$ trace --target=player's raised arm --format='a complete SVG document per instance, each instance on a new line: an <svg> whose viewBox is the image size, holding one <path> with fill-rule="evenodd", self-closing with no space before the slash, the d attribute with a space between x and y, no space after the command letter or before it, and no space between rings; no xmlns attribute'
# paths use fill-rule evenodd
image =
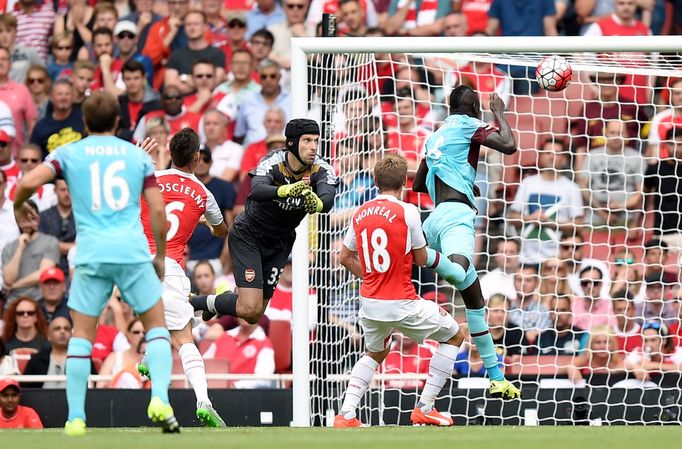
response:
<svg viewBox="0 0 682 449"><path fill-rule="evenodd" d="M503 101L496 93L492 93L489 102L489 106L500 129L488 134L483 141L484 145L508 155L514 154L517 150L516 145L515 138L509 125L504 116L504 112L505 106Z"/></svg>

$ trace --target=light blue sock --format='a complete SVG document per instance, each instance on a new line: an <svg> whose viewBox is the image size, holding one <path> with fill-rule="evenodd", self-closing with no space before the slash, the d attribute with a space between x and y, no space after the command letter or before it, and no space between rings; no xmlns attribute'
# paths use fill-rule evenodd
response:
<svg viewBox="0 0 682 449"><path fill-rule="evenodd" d="M150 329L146 332L145 339L147 343L146 352L146 359L152 381L151 393L152 397L157 397L167 404L169 403L168 396L168 391L172 369L172 357L169 331L165 328L159 327Z"/></svg>
<svg viewBox="0 0 682 449"><path fill-rule="evenodd" d="M446 280L449 284L453 285L458 284L464 281L466 276L466 273L463 267L459 264L453 262L441 253L432 249L427 247L427 260L426 267L434 271Z"/></svg>
<svg viewBox="0 0 682 449"><path fill-rule="evenodd" d="M68 408L68 422L78 418L86 420L85 405L88 377L91 372L91 363L92 343L85 339L76 337L72 337L69 341L67 350L66 373L67 379L66 384L66 388Z"/></svg>
<svg viewBox="0 0 682 449"><path fill-rule="evenodd" d="M470 309L466 308L466 315L469 328L472 339L479 351L483 364L486 369L488 376L491 380L499 381L504 380L504 376L501 371L498 365L498 359L491 335L490 335L487 324L485 320L485 312L484 308L478 309Z"/></svg>

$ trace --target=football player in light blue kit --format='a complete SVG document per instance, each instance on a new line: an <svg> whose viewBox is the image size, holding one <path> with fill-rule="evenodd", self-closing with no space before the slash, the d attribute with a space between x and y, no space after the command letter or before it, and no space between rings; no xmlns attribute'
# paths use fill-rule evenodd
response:
<svg viewBox="0 0 682 449"><path fill-rule="evenodd" d="M476 271L473 266L475 234L474 225L476 214L474 199L478 192L474 183L481 144L508 155L516 152L516 143L510 127L503 116L505 105L496 93L491 95L489 106L499 126L499 130L480 120L480 101L477 93L469 87L464 85L453 88L449 100L449 115L442 126L425 142L426 156L422 161L415 177L413 190L429 194L436 206L423 225L429 246L427 266L441 275L461 293L466 307L466 314L471 336L478 349L491 382L489 392L492 396L507 399L520 398L520 390L506 380L498 366L498 358L485 318L485 305ZM447 256L447 260L441 260L438 251Z"/></svg>
<svg viewBox="0 0 682 449"><path fill-rule="evenodd" d="M148 365L154 379L148 411L150 419L162 426L165 432L178 432L179 427L168 398L172 362L170 336L166 327L161 299L162 288L159 278L163 277L167 225L163 198L155 178L152 160L144 150L116 137L114 133L118 126L119 107L117 99L110 94L99 91L92 94L82 105L84 120L90 136L77 142L61 147L49 156L45 162L23 177L18 186L14 208L17 217L35 213L24 203L37 188L56 178L63 178L68 184L72 199L77 232L76 268L68 301L74 325L73 337L69 341L66 364L68 416L64 432L73 436L86 434L85 401L88 377L90 373L92 345L96 335L97 321L109 298L115 284L119 287L125 300L141 318L146 330ZM156 257L152 260L140 220L140 202L142 194L149 205L157 251Z"/></svg>

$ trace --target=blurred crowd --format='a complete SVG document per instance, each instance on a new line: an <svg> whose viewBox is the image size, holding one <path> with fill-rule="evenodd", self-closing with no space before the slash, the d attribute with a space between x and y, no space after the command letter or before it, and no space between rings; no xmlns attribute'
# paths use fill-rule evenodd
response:
<svg viewBox="0 0 682 449"><path fill-rule="evenodd" d="M679 175L682 148L682 79L599 72L574 74L574 83L560 99L539 91L530 67L450 58L376 54L371 67L343 54L327 67L311 58L312 75L335 69L332 118L334 133L329 156L340 176L338 196L327 226L331 236L331 273L311 290L311 336L322 343L314 357L328 357L348 368L363 339L357 324L357 282L344 273L335 258L342 232L357 206L377 195L370 169L383 151L402 151L414 171L422 154L423 144L445 116L444 98L455 84L470 84L480 95L485 120L490 118L486 100L493 91L503 97L521 152L512 160L481 149L478 164L479 208L477 253L493 336L500 347L500 361L509 366L532 355L572 356L561 371L577 382L600 370L651 381L652 373L680 369L682 356L678 351L681 318L679 272L669 268L682 247ZM136 142L152 136L160 143L152 156L158 168L169 167L168 140L187 125L199 132L203 146L195 174L214 195L229 225L243 209L250 189L249 173L266 153L284 147L283 126L292 117L290 37L322 35L322 14L336 14L339 38L389 36L460 36L625 35L674 34L682 32L682 1L674 0L284 0L113 0L10 0L0 5L0 118L0 278L2 285L0 373L62 374L71 326L66 304L77 236L69 192L63 180L41 188L31 202L40 219L16 223L11 207L18 179L60 146L86 136L80 106L91 91L103 89L120 98L119 137ZM194 328L204 358L226 360L228 365L216 363L214 372L269 374L290 371L291 272L289 263L263 321L257 326L225 318ZM143 328L115 289L101 318L92 371L115 376L101 387L142 388L147 381L136 373L135 364L144 350ZM211 294L220 283L232 284L231 261L224 241L212 237L207 227L199 225L186 250L186 267L196 293ZM397 336L385 371L420 372L428 365L429 348ZM465 348L453 370L463 377L484 374L476 348ZM449 301L425 272L414 272L422 295L448 306ZM322 120L320 101L330 95L318 86L310 87L310 117ZM433 205L427 197L408 190L404 195L427 215ZM236 387L271 386L269 382L241 381ZM551 106L557 104L567 106L559 114Z"/></svg>

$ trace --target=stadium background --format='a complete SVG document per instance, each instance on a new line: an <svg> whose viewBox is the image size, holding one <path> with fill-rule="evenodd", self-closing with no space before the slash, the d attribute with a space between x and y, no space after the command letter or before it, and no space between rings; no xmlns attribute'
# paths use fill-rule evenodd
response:
<svg viewBox="0 0 682 449"><path fill-rule="evenodd" d="M356 324L357 285L335 262L338 239L354 207L375 194L369 174L373 161L385 151L401 151L416 164L424 140L443 119L448 88L461 82L471 85L485 97L494 90L503 96L520 151L509 159L487 153L479 163L480 212L477 268L489 276L487 297L499 293L494 311L507 351L500 354L508 374L522 379L543 422L585 422L583 402L595 404L595 416L611 422L679 421L679 356L680 308L677 250L680 214L677 183L664 183L655 168L663 160L676 166L673 143L666 140L682 108L681 83L675 84L675 57L668 68L648 56L593 64L593 70L576 71L570 88L556 95L537 90L528 67L483 56L374 55L314 56L309 74L310 116L323 121L326 134L321 151L338 169L342 182L333 214L311 220L311 370L317 377L313 384L313 424L321 424L338 403L344 377L361 351L362 336ZM616 33L621 19L609 19L615 7L633 7L638 17L631 27L632 34L671 34L679 29L677 2L620 0L599 1L591 11L580 1L539 1L524 14L500 0L410 3L403 18L399 3L342 2L340 10L333 2L286 0L280 5L267 1L245 6L211 0L194 4L186 1L136 2L137 13L124 4L91 7L48 2L34 6L10 5L0 21L0 36L16 27L18 33L3 45L13 50L0 97L8 108L0 123L7 143L3 158L2 244L9 248L18 234L11 222L12 187L18 177L57 145L80 136L78 104L89 89L104 88L118 94L128 89L121 101L131 122L119 132L122 137L153 135L164 141L183 125L199 129L206 144L200 178L221 198L228 219L238 213L248 191L248 171L269 147L281 146L283 123L292 117L287 35L320 32L321 11L339 15L339 36L473 35L486 31L501 35L599 34L587 25L595 21L602 34ZM291 287L286 272L261 333L229 322L196 330L200 348L215 358L206 364L212 374L287 374L290 370ZM398 338L384 373L408 375L378 382L363 408L363 418L370 423L396 423L413 405L431 350ZM500 403L482 398L475 356L466 351L443 398L459 423L482 422L483 415L522 421L527 406L500 411ZM513 212L530 215L533 201L550 210L539 190L518 198L524 179L548 167L560 171L562 185L551 200L560 204L564 187L579 194L553 210L566 224L581 218L584 224L557 235L532 226L513 227ZM230 266L221 243L210 240L200 228L188 249L188 272L195 281L195 291L207 293L219 282L230 282ZM38 318L33 331L9 306L19 295L7 281L4 322L25 326L18 334L4 333L6 375L27 367L33 352L41 350L47 333ZM73 239L64 200L57 186L39 193L44 231L61 240L62 257L53 257L68 278L68 248ZM81 26L77 38L52 34L53 23L81 20L81 10L100 16L102 28L112 27L116 51L111 65L99 46L88 46ZM119 307L115 294L103 320L101 364L114 349L132 356L136 348L126 349L129 313ZM183 30L168 48L158 48L159 37L168 31L163 24L144 26L146 18L177 17L196 7L208 15L207 31ZM461 319L463 308L454 293L424 270L413 274L424 298L436 300ZM125 50L141 64L149 82L142 91L117 82ZM636 196L643 185L661 190L668 203L641 202L625 207L624 200ZM288 387L287 376L275 384L269 380L216 381L220 387ZM560 317L579 318L585 327L551 339ZM647 376L653 390L632 393L611 387L618 381L642 381ZM632 68L651 63L664 75L632 80ZM53 272L26 294L45 300L47 284L60 280ZM222 352L236 336L253 343L248 351ZM592 156L609 140L613 147L612 163ZM642 343L643 328L653 329L661 349ZM658 225L655 214L662 207L668 207L673 220ZM428 214L430 203L408 192L406 197ZM58 53L72 41L67 64L54 63ZM218 86L221 69L236 80ZM626 129L605 133L606 123L617 129L616 118ZM156 157L159 165L169 163L163 148ZM27 67L36 57L48 70ZM182 58L200 58L204 62L191 67ZM130 13L135 27L116 19ZM82 63L73 64L72 59L90 59L98 68ZM129 48L131 34L138 42L139 53ZM41 413L44 403L39 397L32 405ZM655 238L663 230L668 247ZM95 39L107 41L108 32L100 32ZM54 78L49 100L47 76ZM39 149L21 146L25 141L37 144ZM267 105L279 105L267 115ZM177 110L180 95L185 108ZM208 62L217 57L217 69ZM601 338L605 347L593 346Z"/></svg>

